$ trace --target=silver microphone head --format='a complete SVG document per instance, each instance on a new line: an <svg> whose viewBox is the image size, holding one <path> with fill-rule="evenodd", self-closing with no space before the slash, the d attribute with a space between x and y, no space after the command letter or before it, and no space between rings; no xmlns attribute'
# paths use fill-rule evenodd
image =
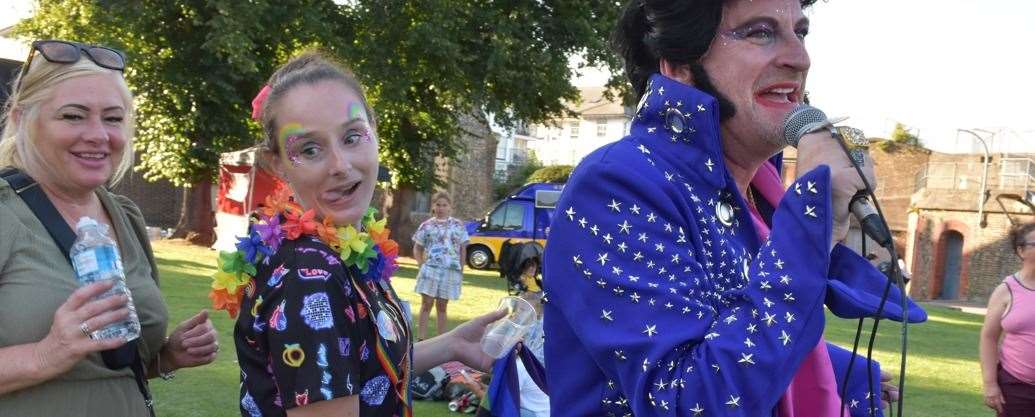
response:
<svg viewBox="0 0 1035 417"><path fill-rule="evenodd" d="M786 143L791 146L797 147L799 141L802 136L824 125L828 124L828 119L824 112L814 107L805 104L801 104L790 112L786 117L784 121L784 138Z"/></svg>

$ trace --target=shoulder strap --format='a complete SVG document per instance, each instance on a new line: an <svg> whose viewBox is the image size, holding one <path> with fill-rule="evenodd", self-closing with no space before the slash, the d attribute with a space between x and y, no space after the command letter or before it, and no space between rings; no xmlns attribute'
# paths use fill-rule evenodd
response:
<svg viewBox="0 0 1035 417"><path fill-rule="evenodd" d="M29 207L44 226L64 255L66 260L71 264L70 251L76 238L75 232L71 229L35 180L20 170L12 167L0 171L0 178L7 182ZM109 351L101 352L107 366L110 357L129 355L130 366L139 389L143 397L151 417L155 416L152 399L147 384L142 361L137 350L137 341L134 340L119 348ZM149 250L147 252L152 265L153 276L157 276L157 271ZM131 221L137 231L136 224ZM150 244L143 240L142 244Z"/></svg>
<svg viewBox="0 0 1035 417"><path fill-rule="evenodd" d="M46 229L66 258L70 262L70 250L76 238L74 231L70 228L63 218L44 193L35 180L17 168L9 168L0 173L1 177L11 185L17 195L26 203Z"/></svg>

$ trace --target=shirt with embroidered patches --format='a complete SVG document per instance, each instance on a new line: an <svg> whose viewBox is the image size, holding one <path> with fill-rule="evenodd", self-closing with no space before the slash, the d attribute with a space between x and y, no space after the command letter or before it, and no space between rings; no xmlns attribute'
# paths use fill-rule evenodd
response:
<svg viewBox="0 0 1035 417"><path fill-rule="evenodd" d="M402 364L411 345L405 334L405 314L388 301L398 299L390 286L381 287L379 282L350 279L359 272L342 265L336 253L321 241L308 235L295 240L285 241L274 256L259 264L253 288L246 288L234 334L242 374L240 405L242 416L285 416L288 409L320 401L355 395L359 396L359 413L365 416L392 416L400 413L402 402L377 356L378 335L387 340L387 357L397 365Z"/></svg>

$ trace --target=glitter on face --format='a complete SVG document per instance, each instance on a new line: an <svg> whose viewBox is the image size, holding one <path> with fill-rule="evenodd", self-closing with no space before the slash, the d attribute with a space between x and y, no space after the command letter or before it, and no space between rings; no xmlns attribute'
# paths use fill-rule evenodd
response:
<svg viewBox="0 0 1035 417"><path fill-rule="evenodd" d="M361 120L369 123L369 119L364 105L360 102L351 102L348 106L348 119L350 122L354 120ZM372 136L368 130L364 129L360 140L364 143L369 143Z"/></svg>
<svg viewBox="0 0 1035 417"><path fill-rule="evenodd" d="M278 138L279 145L282 151L284 156L293 166L297 167L301 165L301 158L300 151L292 146L303 138L304 130L300 124L296 123L287 123L281 129Z"/></svg>

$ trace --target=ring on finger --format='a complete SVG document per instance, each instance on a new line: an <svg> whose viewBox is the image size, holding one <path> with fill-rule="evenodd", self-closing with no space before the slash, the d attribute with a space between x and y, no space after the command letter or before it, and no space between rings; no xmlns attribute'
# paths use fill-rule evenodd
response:
<svg viewBox="0 0 1035 417"><path fill-rule="evenodd" d="M80 331L87 337L92 339L93 337L91 333L92 331L90 327L85 320L84 322L83 320L79 326Z"/></svg>

